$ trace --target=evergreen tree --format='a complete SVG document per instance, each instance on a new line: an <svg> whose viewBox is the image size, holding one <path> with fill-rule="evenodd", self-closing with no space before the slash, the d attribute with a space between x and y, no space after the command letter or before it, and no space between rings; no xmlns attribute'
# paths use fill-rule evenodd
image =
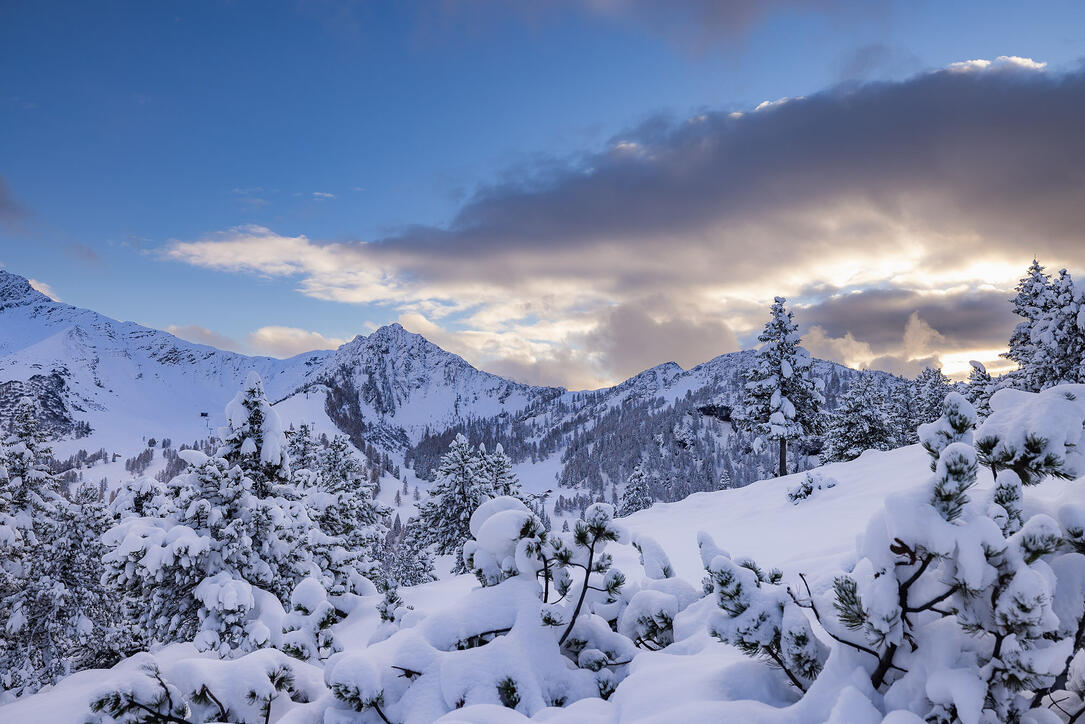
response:
<svg viewBox="0 0 1085 724"><path fill-rule="evenodd" d="M403 527L403 536L387 558L387 576L399 586L412 586L431 582L436 580L433 561L424 541L418 518L410 518Z"/></svg>
<svg viewBox="0 0 1085 724"><path fill-rule="evenodd" d="M984 419L990 412L990 397L998 387L996 382L987 371L985 366L980 361L970 360L969 363L971 368L967 384L966 398L972 403L979 418Z"/></svg>
<svg viewBox="0 0 1085 724"><path fill-rule="evenodd" d="M1002 355L1018 364L1019 369L1012 373L1015 382L1014 386L1030 390L1040 390L1039 380L1035 378L1031 365L1035 352L1033 337L1034 329L1051 306L1053 298L1050 275L1046 274L1043 267L1034 259L1025 277L1020 280L1016 288L1017 293L1012 301L1014 313L1022 319L1011 334L1008 351Z"/></svg>
<svg viewBox="0 0 1085 724"><path fill-rule="evenodd" d="M915 390L910 381L902 379L892 390L888 403L888 412L893 439L893 447L900 447L918 442L916 431L919 424L916 408Z"/></svg>
<svg viewBox="0 0 1085 724"><path fill-rule="evenodd" d="M732 489L734 486L731 475L725 470L719 476L716 490L723 490Z"/></svg>
<svg viewBox="0 0 1085 724"><path fill-rule="evenodd" d="M310 534L309 544L322 584L331 595L347 593L368 594L372 582L379 573L390 510L374 498L374 486L367 478L364 467L345 436L337 435L317 457L317 487L305 496L311 517L317 527Z"/></svg>
<svg viewBox="0 0 1085 724"><path fill-rule="evenodd" d="M483 481L493 496L510 496L519 498L523 495L521 485L512 468L512 461L505 453L501 444L499 442L492 453L487 453L484 446L479 445L479 454Z"/></svg>
<svg viewBox="0 0 1085 724"><path fill-rule="evenodd" d="M1063 382L1077 382L1080 376L1082 360L1085 355L1085 335L1079 325L1079 312L1081 308L1081 298L1068 271L1063 268L1056 279L1051 282L1046 299L1048 303L1034 322L1031 331L1032 354L1025 366L1027 377L1034 389L1044 389Z"/></svg>
<svg viewBox="0 0 1085 724"><path fill-rule="evenodd" d="M891 448L894 436L886 410L884 398L872 375L863 374L855 378L844 397L841 406L831 415L821 462L851 461L867 450L887 450Z"/></svg>
<svg viewBox="0 0 1085 724"><path fill-rule="evenodd" d="M919 424L933 422L941 416L945 397L954 389L948 377L943 374L941 369L925 368L912 383L915 390L915 399L916 419Z"/></svg>
<svg viewBox="0 0 1085 724"><path fill-rule="evenodd" d="M430 498L419 507L419 523L427 541L433 545L438 554L456 556L452 572L463 573L468 571L460 554L464 543L470 538L470 518L479 505L489 498L489 490L484 481L478 457L463 434L458 434L441 460L436 471L437 481L431 490Z"/></svg>
<svg viewBox="0 0 1085 724"><path fill-rule="evenodd" d="M314 437L311 426L307 423L303 423L296 429L292 427L286 431L286 435L288 442L288 452L291 468L295 470L303 469L312 471L316 466L318 454L321 450L321 446Z"/></svg>
<svg viewBox="0 0 1085 724"><path fill-rule="evenodd" d="M771 309L771 317L758 339L762 344L758 351L756 363L745 375L744 410L738 421L739 425L765 439L779 442L779 475L787 474L787 442L818 431L820 424L820 407L824 402L821 380L813 380L810 374L811 359L809 353L799 345L800 339L790 311L785 308L785 298L776 297Z"/></svg>
<svg viewBox="0 0 1085 724"><path fill-rule="evenodd" d="M653 500L650 489L650 479L639 463L631 473L628 479L622 495L619 515L623 517L652 506Z"/></svg>
<svg viewBox="0 0 1085 724"><path fill-rule="evenodd" d="M4 442L0 478L0 544L5 555L0 563L0 685L18 696L55 682L72 671L86 666L115 663L118 642L113 620L117 607L101 581L101 534L108 518L94 485L80 486L71 502L59 494L59 480L50 472L51 450L37 423L38 407L27 397L16 406L11 433Z"/></svg>

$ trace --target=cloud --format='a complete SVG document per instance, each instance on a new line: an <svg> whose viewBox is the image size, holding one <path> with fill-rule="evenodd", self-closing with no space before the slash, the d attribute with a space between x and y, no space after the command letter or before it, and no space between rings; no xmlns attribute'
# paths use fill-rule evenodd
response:
<svg viewBox="0 0 1085 724"><path fill-rule="evenodd" d="M653 118L616 136L605 147L569 162L550 159L511 172L476 190L445 226L414 226L382 239L328 243L259 226L242 226L195 240L176 240L161 250L164 257L207 268L296 279L299 292L322 300L390 306L389 315L419 314L476 351L473 358L531 374L554 374L550 362L576 360L578 378L620 379L625 372L673 359L686 364L730 348L729 331L750 345L775 293L791 297L802 328L821 327L819 344L843 353L868 344L870 363L899 367L914 360L1002 347L1014 323L1006 299L1034 253L1054 267L1085 265L1085 207L1079 200L1085 177L1085 71L1055 75L1033 60L1009 58L915 75L903 81L852 84L742 113L716 110L685 119ZM919 322L904 337L914 311ZM923 341L929 350L907 349Z"/></svg>
<svg viewBox="0 0 1085 724"><path fill-rule="evenodd" d="M168 325L165 330L175 336L194 343L207 345L218 349L241 352L241 346L237 341L230 337L215 332L199 325Z"/></svg>
<svg viewBox="0 0 1085 724"><path fill-rule="evenodd" d="M61 301L58 295L54 291L50 285L42 281L31 278L27 280L31 287L46 296L55 301Z"/></svg>
<svg viewBox="0 0 1085 724"><path fill-rule="evenodd" d="M72 243L67 246L66 250L70 256L79 261L88 264L97 265L101 263L101 258L97 252L91 247L82 243Z"/></svg>
<svg viewBox="0 0 1085 724"><path fill-rule="evenodd" d="M316 332L297 328L281 326L265 326L251 333L246 340L248 348L257 353L284 358L315 350L335 349L348 341L347 339L328 337Z"/></svg>
<svg viewBox="0 0 1085 724"><path fill-rule="evenodd" d="M283 326L268 326L262 327L238 339L219 333L199 325L168 325L166 330L179 338L225 350L252 355L265 355L274 357L285 358L316 350L334 349L345 343L346 339L329 337L317 332L298 328Z"/></svg>
<svg viewBox="0 0 1085 724"><path fill-rule="evenodd" d="M318 200L329 199L334 199L338 197L335 194L326 192L312 192L312 196Z"/></svg>

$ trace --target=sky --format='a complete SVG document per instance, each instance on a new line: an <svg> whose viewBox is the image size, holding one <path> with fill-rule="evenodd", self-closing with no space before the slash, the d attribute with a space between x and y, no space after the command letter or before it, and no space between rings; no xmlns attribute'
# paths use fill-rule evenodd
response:
<svg viewBox="0 0 1085 724"><path fill-rule="evenodd" d="M1075 1L1035 3L854 0L497 0L410 2L43 2L0 3L0 263L62 301L237 352L282 356L331 347L394 321L489 371L533 383L593 389L670 360L687 367L754 344L774 295L787 297L811 353L848 364L911 375L932 364L960 376L976 358L996 371L1014 320L1007 300L1031 259L1085 276L1085 6Z"/></svg>

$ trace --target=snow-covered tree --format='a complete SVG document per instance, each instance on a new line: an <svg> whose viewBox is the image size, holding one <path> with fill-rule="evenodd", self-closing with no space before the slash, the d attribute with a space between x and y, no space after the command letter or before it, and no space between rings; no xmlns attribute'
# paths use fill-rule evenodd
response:
<svg viewBox="0 0 1085 724"><path fill-rule="evenodd" d="M509 496L522 498L522 490L520 482L513 470L511 460L504 451L503 446L499 443L492 452L487 452L481 443L478 450L480 460L481 478L492 496Z"/></svg>
<svg viewBox="0 0 1085 724"><path fill-rule="evenodd" d="M364 467L346 437L337 434L316 457L315 486L306 491L305 502L310 518L317 525L309 530L308 543L316 569L315 573L331 595L347 593L366 594L374 592L373 583L380 574L380 562L384 555L383 546L388 530L389 508L375 499L375 485L369 481Z"/></svg>
<svg viewBox="0 0 1085 724"><path fill-rule="evenodd" d="M314 436L311 425L302 422L296 429L292 426L285 432L288 443L288 454L292 470L312 470L316 467L318 454L321 450L321 446Z"/></svg>
<svg viewBox="0 0 1085 724"><path fill-rule="evenodd" d="M979 418L982 419L986 418L990 411L989 402L991 396L998 388L998 383L990 374L981 362L974 360L969 360L970 371L967 383L966 397L973 405Z"/></svg>
<svg viewBox="0 0 1085 724"><path fill-rule="evenodd" d="M975 408L963 395L957 392L951 392L944 398L941 416L935 421L920 425L917 432L921 443L932 459L931 464L932 471L936 468L942 451L949 445L956 442L961 442L972 445L973 432L978 420Z"/></svg>
<svg viewBox="0 0 1085 724"><path fill-rule="evenodd" d="M916 430L920 422L918 418L915 390L910 381L901 379L898 384L894 385L887 404L888 415L893 436L893 447L900 447L918 442Z"/></svg>
<svg viewBox="0 0 1085 724"><path fill-rule="evenodd" d="M1016 288L1017 294L1012 301L1014 313L1022 319L1011 335L1009 342L1009 350L1002 355L1017 363L1020 368L1013 373L1016 387L1032 390L1040 389L1039 381L1034 377L1031 365L1036 350L1033 338L1035 329L1044 314L1050 309L1053 298L1051 287L1051 278L1035 258L1025 276L1019 282Z"/></svg>
<svg viewBox="0 0 1085 724"><path fill-rule="evenodd" d="M263 612L283 606L298 579L311 568L306 547L313 526L289 482L289 463L277 413L266 403L258 377L251 374L245 389L227 407L228 426L223 430L224 443L214 458L194 449L179 452L188 468L166 485L170 508L156 510L154 516L126 516L103 537L110 550L105 556L106 578L136 603L140 626L152 640L163 642L195 640L197 647L230 657L273 643L280 633L260 620Z"/></svg>
<svg viewBox="0 0 1085 724"><path fill-rule="evenodd" d="M623 491L619 511L619 516L624 517L638 511L650 507L654 501L651 491L651 481L641 464L637 464L627 480L626 485Z"/></svg>
<svg viewBox="0 0 1085 724"><path fill-rule="evenodd" d="M766 440L779 442L779 475L787 475L787 442L817 431L820 426L820 408L824 401L821 382L810 376L811 357L803 347L790 311L785 308L785 298L776 297L771 308L771 317L758 339L761 343L754 366L747 372L742 415L736 419L740 426Z"/></svg>
<svg viewBox="0 0 1085 724"><path fill-rule="evenodd" d="M886 402L873 376L864 374L855 378L844 397L841 406L830 415L823 451L819 457L824 462L853 460L866 450L889 450L892 446L894 437L886 407Z"/></svg>
<svg viewBox="0 0 1085 724"><path fill-rule="evenodd" d="M1032 354L1024 368L1031 387L1035 389L1042 389L1066 382L1077 382L1082 379L1082 362L1085 355L1085 334L1079 322L1079 313L1082 307L1081 295L1076 289L1070 274L1063 268L1049 286L1048 304L1034 323L1031 330Z"/></svg>
<svg viewBox="0 0 1085 724"><path fill-rule="evenodd" d="M427 547L421 525L417 518L411 518L403 525L403 535L387 556L385 569L387 577L400 586L412 586L435 581L434 563Z"/></svg>
<svg viewBox="0 0 1085 724"><path fill-rule="evenodd" d="M75 503L62 497L59 482L50 470L51 449L38 424L38 406L29 398L23 398L16 406L0 463L0 549L4 554L0 568L0 686L16 695L30 693L86 665L113 662L109 648L117 643L112 624L114 606L100 580L101 559L98 540L106 512L86 488L77 489Z"/></svg>
<svg viewBox="0 0 1085 724"><path fill-rule="evenodd" d="M912 383L915 391L915 404L916 420L918 424L928 423L937 420L942 414L944 399L954 388L950 380L941 370L927 367L923 370Z"/></svg>
<svg viewBox="0 0 1085 724"><path fill-rule="evenodd" d="M453 441L436 469L437 481L431 489L430 498L419 507L419 525L427 542L433 545L438 554L455 556L453 571L459 574L468 571L459 555L463 545L470 537L470 521L472 513L489 497L489 490L484 481L478 456L465 437L460 433Z"/></svg>

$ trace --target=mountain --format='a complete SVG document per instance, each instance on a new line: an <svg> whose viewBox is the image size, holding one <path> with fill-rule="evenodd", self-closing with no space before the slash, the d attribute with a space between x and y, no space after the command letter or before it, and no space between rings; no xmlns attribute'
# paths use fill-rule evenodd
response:
<svg viewBox="0 0 1085 724"><path fill-rule="evenodd" d="M402 468L400 479L424 484L437 460L456 433L465 432L473 442L505 446L530 491L568 487L570 496L612 497L637 462L648 462L658 478L657 497L676 501L695 491L713 489L724 471L739 485L763 477L772 467L772 458L730 425L730 410L740 400L744 373L753 359L753 351L726 354L686 371L672 361L652 368L610 388L584 392L522 384L477 369L463 359L392 323L331 351L315 351L284 360L238 354L182 340L168 333L57 302L33 289L26 278L0 271L0 426L22 394L40 400L44 421L64 454L103 447L124 457L139 453L151 437L188 441L206 438L222 423L222 410L251 370L259 372L285 423L310 422L318 432L348 434L358 448L380 455L388 472ZM813 373L824 380L830 408L856 375L873 374L887 391L900 380L884 373L861 372L819 359ZM112 479L126 474L119 466L101 474Z"/></svg>

